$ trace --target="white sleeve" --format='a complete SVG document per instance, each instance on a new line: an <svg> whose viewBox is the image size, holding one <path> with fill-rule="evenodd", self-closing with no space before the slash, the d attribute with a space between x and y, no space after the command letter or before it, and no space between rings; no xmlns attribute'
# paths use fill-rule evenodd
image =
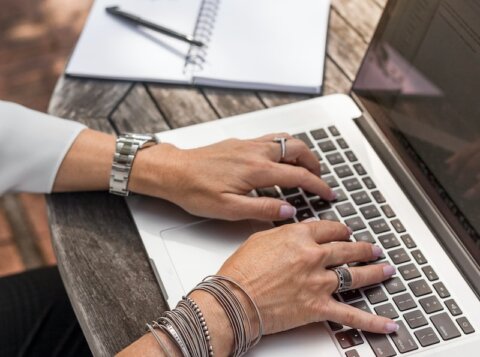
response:
<svg viewBox="0 0 480 357"><path fill-rule="evenodd" d="M6 192L28 192L47 193L51 192L57 172L65 156L78 134L87 127L79 123L58 118L28 109L19 105L0 101L0 195Z"/></svg>

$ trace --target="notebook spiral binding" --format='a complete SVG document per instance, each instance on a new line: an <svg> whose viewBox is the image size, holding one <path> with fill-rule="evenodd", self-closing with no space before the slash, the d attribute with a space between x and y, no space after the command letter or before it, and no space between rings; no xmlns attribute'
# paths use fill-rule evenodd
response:
<svg viewBox="0 0 480 357"><path fill-rule="evenodd" d="M214 28L221 0L203 0L199 12L195 26L194 34L193 35L195 39L200 41L205 45L201 47L195 46L190 46L186 59L184 70L185 73L193 73L202 70L208 52L209 44Z"/></svg>

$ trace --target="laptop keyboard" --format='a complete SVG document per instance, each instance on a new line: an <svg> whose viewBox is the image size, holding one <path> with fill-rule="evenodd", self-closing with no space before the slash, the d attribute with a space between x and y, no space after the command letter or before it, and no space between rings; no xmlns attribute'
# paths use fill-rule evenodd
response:
<svg viewBox="0 0 480 357"><path fill-rule="evenodd" d="M383 247L385 254L372 263L389 262L397 267L398 275L378 285L347 291L336 295L337 299L360 309L395 320L401 326L398 332L388 335L376 334L349 328L333 322L328 322L329 327L347 357L362 356L354 347L368 343L376 357L391 357L447 341L475 331L457 303L453 298L421 250L417 248L414 238L407 231L391 206L386 200L335 126L331 126L304 133L300 133L293 136L303 141L312 151L320 161L322 178L338 195L336 200L332 202L323 200L316 195L297 188L284 188L274 187L256 190L258 195L284 199L297 208L296 218L274 223L278 226L301 221L315 216L322 220L341 221L352 229L354 240L377 244ZM349 266L363 265L366 263L354 263Z"/></svg>

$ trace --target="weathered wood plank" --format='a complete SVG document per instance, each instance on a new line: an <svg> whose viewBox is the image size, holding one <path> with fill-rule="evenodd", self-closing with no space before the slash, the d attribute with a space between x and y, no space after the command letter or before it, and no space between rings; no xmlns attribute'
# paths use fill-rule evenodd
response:
<svg viewBox="0 0 480 357"><path fill-rule="evenodd" d="M220 117L226 117L240 114L262 109L265 107L257 95L253 92L205 88L202 90L207 99Z"/></svg>
<svg viewBox="0 0 480 357"><path fill-rule="evenodd" d="M67 290L75 312L83 329L92 352L97 356L111 356L142 335L145 322L151 320L167 307L153 273L139 236L123 198L104 193L76 193L74 194L55 194L48 197L50 218L54 247L63 281L67 282Z"/></svg>
<svg viewBox="0 0 480 357"><path fill-rule="evenodd" d="M259 92L260 97L267 107L273 107L292 103L312 98L312 96L303 94L289 94L283 93L263 92Z"/></svg>
<svg viewBox="0 0 480 357"><path fill-rule="evenodd" d="M345 74L349 80L353 81L367 47L367 45L356 31L355 32L337 12L334 8L330 15L330 27L329 40L327 44L327 52L330 57Z"/></svg>
<svg viewBox="0 0 480 357"><path fill-rule="evenodd" d="M115 135L116 134L115 130L108 119L109 118L92 118L80 117L75 119L75 120L84 124L91 129L101 131L106 133Z"/></svg>
<svg viewBox="0 0 480 357"><path fill-rule="evenodd" d="M59 80L55 88L49 107L48 112L61 117L73 119L80 117L108 117L115 107L120 102L131 86L131 83L125 82L90 80L80 79L62 76Z"/></svg>
<svg viewBox="0 0 480 357"><path fill-rule="evenodd" d="M350 90L351 86L351 82L335 63L327 56L325 66L325 76L323 88L323 94L325 95L337 93L341 93L348 94Z"/></svg>
<svg viewBox="0 0 480 357"><path fill-rule="evenodd" d="M144 84L137 83L118 106L111 116L111 120L116 129L120 132L130 132L149 133L158 132L170 129L169 126L151 98Z"/></svg>
<svg viewBox="0 0 480 357"><path fill-rule="evenodd" d="M199 89L193 88L153 85L149 85L148 88L161 111L172 128L176 128L217 119L219 118Z"/></svg>
<svg viewBox="0 0 480 357"><path fill-rule="evenodd" d="M382 11L380 7L376 6L373 0L359 0L355 1L349 0L332 0L332 6L341 17L343 17L353 30L360 34L363 41L367 43L369 42L373 34L378 21L381 15Z"/></svg>
<svg viewBox="0 0 480 357"><path fill-rule="evenodd" d="M377 5L378 6L382 9L386 6L388 0L374 0L374 1Z"/></svg>

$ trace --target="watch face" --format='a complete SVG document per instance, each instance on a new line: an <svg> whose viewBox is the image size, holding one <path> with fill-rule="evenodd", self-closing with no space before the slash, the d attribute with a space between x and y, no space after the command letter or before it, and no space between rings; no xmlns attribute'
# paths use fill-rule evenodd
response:
<svg viewBox="0 0 480 357"><path fill-rule="evenodd" d="M147 140L145 141L155 140L155 139L154 135L148 134L129 133L125 133L124 135L128 138L134 139L137 140Z"/></svg>

